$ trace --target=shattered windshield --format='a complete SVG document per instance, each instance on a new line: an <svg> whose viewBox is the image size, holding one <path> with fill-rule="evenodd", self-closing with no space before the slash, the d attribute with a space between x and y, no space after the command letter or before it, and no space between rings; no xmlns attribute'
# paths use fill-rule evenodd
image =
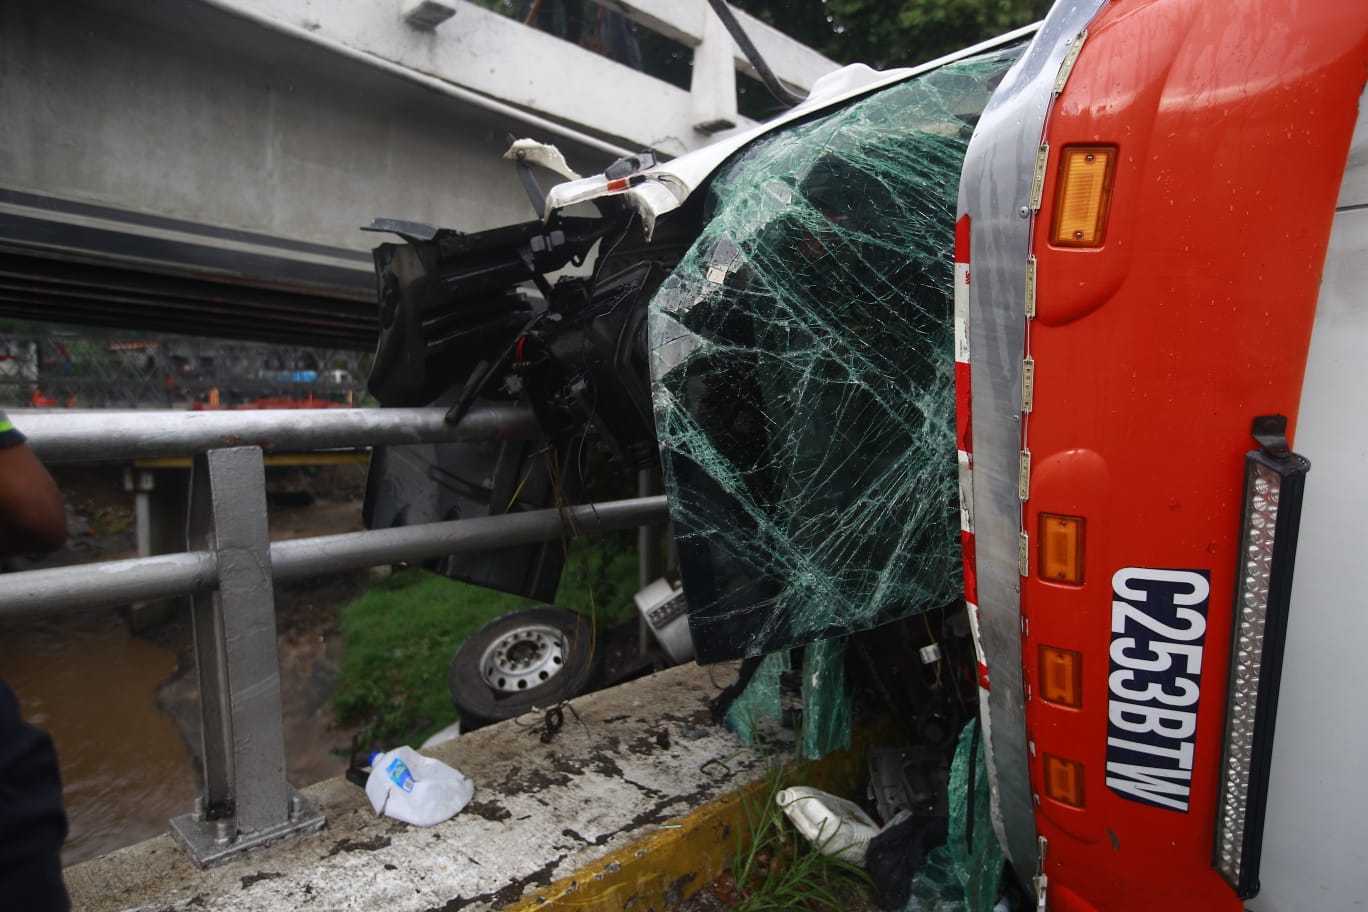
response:
<svg viewBox="0 0 1368 912"><path fill-rule="evenodd" d="M656 427L698 658L704 662L756 655L873 626L953 602L962 592L957 510L951 252L958 178L972 128L997 83L1020 52L1017 46L946 66L754 142L721 169L709 187L707 220L697 241L651 301L649 327Z"/></svg>

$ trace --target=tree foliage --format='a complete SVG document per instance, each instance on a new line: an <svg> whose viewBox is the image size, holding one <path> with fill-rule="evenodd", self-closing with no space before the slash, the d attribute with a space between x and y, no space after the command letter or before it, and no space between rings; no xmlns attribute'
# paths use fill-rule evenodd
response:
<svg viewBox="0 0 1368 912"><path fill-rule="evenodd" d="M862 62L878 68L918 64L1043 18L1052 0L731 0L733 4L841 63Z"/></svg>

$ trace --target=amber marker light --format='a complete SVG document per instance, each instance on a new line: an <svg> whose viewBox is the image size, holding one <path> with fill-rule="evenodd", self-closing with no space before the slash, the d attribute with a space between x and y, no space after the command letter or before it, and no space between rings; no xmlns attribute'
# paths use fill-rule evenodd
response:
<svg viewBox="0 0 1368 912"><path fill-rule="evenodd" d="M1084 768L1081 763L1057 757L1046 753L1044 757L1044 789L1047 797L1060 803L1077 808L1084 808Z"/></svg>
<svg viewBox="0 0 1368 912"><path fill-rule="evenodd" d="M1100 247L1104 239L1117 149L1113 146L1065 146L1061 153L1051 234L1051 243L1058 246L1079 247Z"/></svg>
<svg viewBox="0 0 1368 912"><path fill-rule="evenodd" d="M1038 575L1047 581L1079 585L1083 584L1085 521L1081 517L1044 513L1039 514L1039 536Z"/></svg>
<svg viewBox="0 0 1368 912"><path fill-rule="evenodd" d="M1081 670L1082 658L1080 653L1048 646L1041 646L1039 650L1040 695L1045 701L1074 708L1081 708Z"/></svg>

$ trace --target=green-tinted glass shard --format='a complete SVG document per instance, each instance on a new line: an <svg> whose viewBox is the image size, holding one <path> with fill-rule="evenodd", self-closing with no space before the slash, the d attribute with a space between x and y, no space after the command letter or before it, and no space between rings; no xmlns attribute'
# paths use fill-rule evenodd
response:
<svg viewBox="0 0 1368 912"><path fill-rule="evenodd" d="M740 152L713 178L707 203L709 216L696 242L653 299L649 320L657 431L698 658L706 663L839 636L948 603L960 595L953 367L953 229L958 177L972 125L1018 49L952 64L765 137Z"/></svg>
<svg viewBox="0 0 1368 912"><path fill-rule="evenodd" d="M943 846L930 852L916 873L908 903L904 907L903 912L966 912L964 888L959 879L952 854L948 848Z"/></svg>
<svg viewBox="0 0 1368 912"><path fill-rule="evenodd" d="M728 710L729 727L746 743L755 743L756 726L765 721L779 722L782 718L780 680L781 674L791 668L788 651L782 651L765 657L741 695L734 700Z"/></svg>
<svg viewBox="0 0 1368 912"><path fill-rule="evenodd" d="M847 640L839 638L810 644L805 650L802 686L803 721L801 734L803 755L810 759L818 759L833 751L848 749L851 743L851 700L846 684L844 668Z"/></svg>
<svg viewBox="0 0 1368 912"><path fill-rule="evenodd" d="M1004 856L992 826L990 788L979 725L976 720L967 724L961 733L951 768L948 847L953 855L960 880L964 887L966 908L970 912L990 912L997 901Z"/></svg>
<svg viewBox="0 0 1368 912"><path fill-rule="evenodd" d="M998 899L1001 876L1005 859L992 826L990 804L991 800L985 758L977 720L966 725L959 737L949 779L949 822L947 843L929 854L914 876L911 897L903 912L991 912Z"/></svg>

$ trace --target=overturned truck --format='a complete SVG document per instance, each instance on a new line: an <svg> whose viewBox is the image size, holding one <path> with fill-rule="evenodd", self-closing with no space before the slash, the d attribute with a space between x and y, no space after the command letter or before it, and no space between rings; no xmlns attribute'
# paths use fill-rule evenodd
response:
<svg viewBox="0 0 1368 912"><path fill-rule="evenodd" d="M482 400L524 400L539 414L545 444L388 451L374 463L367 515L378 526L575 501L594 453L626 473L661 467L679 567L657 620L685 612L699 662L745 657L772 672L803 646L804 749L819 754L848 738L844 659L904 668L913 683L888 689L922 742L948 749L963 722L974 733L951 785L983 790L990 849L954 860L972 908L1028 903L1055 910L1349 908L1361 897L1353 829L1368 807L1354 772L1368 745L1354 720L1355 647L1368 633L1364 612L1348 611L1368 572L1352 555L1357 507L1368 503L1363 460L1368 434L1350 406L1367 391L1357 365L1368 334L1368 132L1359 115L1368 55L1368 15L1337 3L1254 2L1237 11L1189 0L1060 2L1042 24L923 67L880 74L855 66L828 77L790 113L752 132L664 164L644 154L582 179L551 148L525 142L513 148L540 219L474 235L399 222L377 224L403 238L376 250L382 334L369 387L385 405L446 404L454 421ZM474 658L488 701L477 714L494 719L585 684L593 670L564 660L584 637L577 627L538 622L534 646L517 623ZM448 575L550 601L561 569L554 544L442 564ZM502 689L497 674L529 661L546 673ZM565 178L543 195L531 173L539 166ZM914 890L909 909L935 900Z"/></svg>

